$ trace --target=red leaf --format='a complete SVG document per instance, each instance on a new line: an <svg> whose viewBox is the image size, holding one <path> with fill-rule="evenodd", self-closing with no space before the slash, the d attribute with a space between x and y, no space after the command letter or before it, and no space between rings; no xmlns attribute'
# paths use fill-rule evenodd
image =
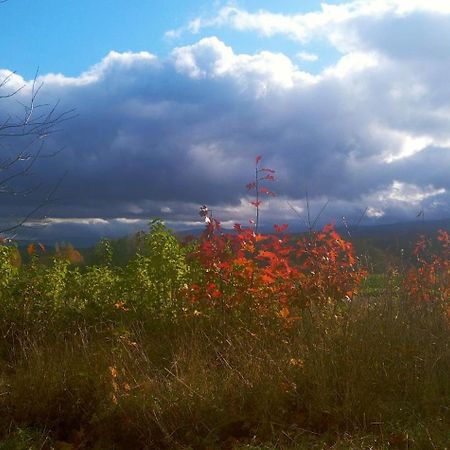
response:
<svg viewBox="0 0 450 450"><path fill-rule="evenodd" d="M264 187L261 187L259 190L260 193L263 193L268 195L275 196L276 194L268 189Z"/></svg>
<svg viewBox="0 0 450 450"><path fill-rule="evenodd" d="M262 202L260 201L250 201L250 204L256 207L259 207L260 206Z"/></svg>
<svg viewBox="0 0 450 450"><path fill-rule="evenodd" d="M288 228L288 224L281 224L283 225L274 224L274 228L276 232L281 233L284 231Z"/></svg>
<svg viewBox="0 0 450 450"><path fill-rule="evenodd" d="M259 257L262 258L266 258L271 260L271 262L272 262L278 259L275 253L270 251L265 250L261 250L259 254Z"/></svg>
<svg viewBox="0 0 450 450"><path fill-rule="evenodd" d="M274 281L275 280L274 277L269 274L265 273L261 275L261 281L265 284L272 284Z"/></svg>
<svg viewBox="0 0 450 450"><path fill-rule="evenodd" d="M256 157L256 164L257 164L261 161L262 157L263 156L259 155Z"/></svg>

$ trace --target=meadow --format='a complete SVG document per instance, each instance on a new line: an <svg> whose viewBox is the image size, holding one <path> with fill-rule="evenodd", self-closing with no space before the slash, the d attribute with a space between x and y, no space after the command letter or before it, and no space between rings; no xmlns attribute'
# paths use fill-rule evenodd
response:
<svg viewBox="0 0 450 450"><path fill-rule="evenodd" d="M222 231L219 222L204 213L206 229L200 238L182 241L157 220L151 222L148 232L139 235L139 248L124 266L115 265L112 243L103 240L96 249L96 263L83 264L82 254L72 247L59 247L53 254L39 244L29 244L25 258L13 245L0 245L0 449L214 449L387 449L391 448L450 449L450 237L443 229L437 236L419 238L406 264L391 267L382 274L371 274L353 248L331 225L293 237L285 225L275 225L273 233L258 233L257 222L246 228L237 223L233 232ZM258 194L252 202L259 217L260 194L268 195L258 180L248 186ZM267 169L260 174L269 182L272 172Z"/></svg>

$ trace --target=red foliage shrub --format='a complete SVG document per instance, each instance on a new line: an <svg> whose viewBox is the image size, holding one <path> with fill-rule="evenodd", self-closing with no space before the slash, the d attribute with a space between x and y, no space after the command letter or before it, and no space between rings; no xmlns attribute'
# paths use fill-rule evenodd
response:
<svg viewBox="0 0 450 450"><path fill-rule="evenodd" d="M416 258L416 265L409 269L405 281L406 290L410 298L417 302L434 303L448 305L450 301L450 237L448 232L439 229L436 242L434 247L431 240L422 235L416 244L413 254Z"/></svg>
<svg viewBox="0 0 450 450"><path fill-rule="evenodd" d="M209 216L208 207L202 206L200 213L207 225L195 252L191 255L200 267L197 282L188 288L188 297L193 302L204 302L212 306L219 306L224 309L243 304L262 312L275 312L286 319L290 316L293 308L299 309L308 306L311 302L322 303L332 302L353 296L365 272L357 267L357 263L351 243L344 240L336 231L332 225L326 225L321 232L313 232L296 239L284 233L288 227L288 224L274 225L275 234L258 234L258 227L261 201L260 194L275 196L273 192L262 185L263 182L274 181L274 169L260 167L261 155L255 159L255 173L254 180L247 184L247 190L255 192L255 198L249 202L255 207L256 215L255 220L249 221L254 225L252 229L236 224L234 233L223 233L218 221Z"/></svg>
<svg viewBox="0 0 450 450"><path fill-rule="evenodd" d="M262 312L274 311L285 317L289 316L291 308L306 307L312 302L324 303L336 301L353 296L365 272L358 267L351 242L346 241L337 233L332 225L327 225L322 231L309 234L296 239L282 232L288 227L275 225L276 234L255 234L253 230L235 224L235 233L223 233L218 222L212 219L200 240L199 245L193 256L201 267L200 275L197 283L190 287L189 297L192 302L206 301L208 305L229 308L235 305L245 304Z"/></svg>

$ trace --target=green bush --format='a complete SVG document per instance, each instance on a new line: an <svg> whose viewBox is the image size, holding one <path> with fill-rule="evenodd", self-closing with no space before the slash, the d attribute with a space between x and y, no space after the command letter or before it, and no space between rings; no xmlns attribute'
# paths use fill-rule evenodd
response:
<svg viewBox="0 0 450 450"><path fill-rule="evenodd" d="M126 267L124 292L129 302L152 310L156 312L169 311L173 313L178 309L177 294L182 287L187 283L190 271L186 258L186 250L174 234L167 229L161 221L155 220L151 222L149 233L143 236L143 248Z"/></svg>

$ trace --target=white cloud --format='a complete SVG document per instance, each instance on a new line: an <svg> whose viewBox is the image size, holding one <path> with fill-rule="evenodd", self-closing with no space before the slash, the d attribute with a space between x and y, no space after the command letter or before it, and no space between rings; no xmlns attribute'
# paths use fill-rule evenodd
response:
<svg viewBox="0 0 450 450"><path fill-rule="evenodd" d="M194 78L199 78L209 76L220 76L229 71L235 61L235 56L232 49L215 37L202 39L194 45L181 47L177 48L172 51L172 55L174 59L174 64L178 71L185 73Z"/></svg>
<svg viewBox="0 0 450 450"><path fill-rule="evenodd" d="M44 226L55 224L65 224L88 225L104 225L110 223L105 219L96 217L92 218L75 218L77 217L67 218L49 217L44 220L37 223Z"/></svg>
<svg viewBox="0 0 450 450"><path fill-rule="evenodd" d="M304 43L316 38L327 38L336 48L344 52L360 50L359 43L358 30L354 29L354 25L363 20L381 20L387 17L402 17L416 13L437 14L446 15L450 14L450 3L446 0L355 0L340 4L322 3L320 10L306 13L292 14L273 13L265 10L251 12L236 6L229 5L221 8L215 16L207 18L203 17L198 17L192 20L185 26L167 32L168 35L179 37L186 31L197 35L202 29L227 27L240 31L253 31L267 37L278 35L283 35L293 40Z"/></svg>
<svg viewBox="0 0 450 450"><path fill-rule="evenodd" d="M156 56L148 52L128 52L120 53L112 50L101 62L95 65L88 70L77 77L68 77L60 73L57 74L51 73L38 77L38 81L44 83L54 85L67 86L71 85L76 86L81 86L97 82L104 77L111 70L123 70L127 68L131 68L136 64L144 63L152 65L156 64L158 60ZM27 84L31 86L31 80Z"/></svg>
<svg viewBox="0 0 450 450"><path fill-rule="evenodd" d="M428 198L446 194L446 189L442 188L438 189L431 185L421 188L413 184L408 184L394 180L391 186L387 189L376 194L377 199L381 202L397 202L406 203L412 205L417 205Z"/></svg>
<svg viewBox="0 0 450 450"><path fill-rule="evenodd" d="M433 144L433 138L426 136L411 136L407 134L403 133L399 133L401 141L402 141L400 146L396 152L389 153L385 156L385 160L387 163L391 163L397 160L410 157L415 154L427 148Z"/></svg>
<svg viewBox="0 0 450 450"><path fill-rule="evenodd" d="M385 212L381 209L373 207L368 207L366 213L369 218L380 218L384 216L385 214Z"/></svg>
<svg viewBox="0 0 450 450"><path fill-rule="evenodd" d="M317 54L311 53L304 51L302 51L298 53L297 52L297 56L301 61L314 62L319 60L319 56Z"/></svg>
<svg viewBox="0 0 450 450"><path fill-rule="evenodd" d="M336 64L325 68L321 74L324 77L328 77L341 79L343 78L357 76L359 72L361 72L372 68L376 68L380 61L380 57L374 53L352 52L354 53L349 53L341 57Z"/></svg>
<svg viewBox="0 0 450 450"><path fill-rule="evenodd" d="M202 78L231 77L244 87L253 89L257 96L265 95L271 88L291 88L299 82L310 83L315 82L315 77L298 69L285 54L263 51L254 55L244 54L235 54L231 47L227 46L215 36L202 39L195 44L174 49L172 55L176 69L180 72L188 75L193 78Z"/></svg>

